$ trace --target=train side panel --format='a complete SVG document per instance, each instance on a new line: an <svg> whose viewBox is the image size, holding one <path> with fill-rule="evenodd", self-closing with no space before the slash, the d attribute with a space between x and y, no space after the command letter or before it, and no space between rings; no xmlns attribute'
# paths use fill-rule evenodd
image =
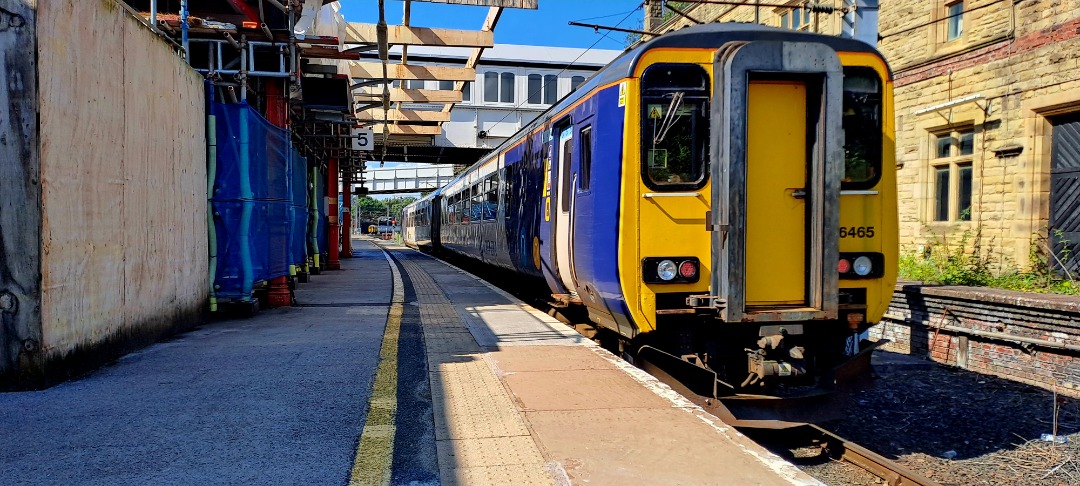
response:
<svg viewBox="0 0 1080 486"><path fill-rule="evenodd" d="M629 314L619 286L618 251L618 232L620 187L618 182L622 171L622 145L625 96L620 106L620 89L625 89L625 85L618 83L603 88L594 95L589 102L581 104L573 110L577 148L577 183L574 188L573 218L574 226L572 245L576 289L583 304L587 306L591 317L602 325L615 329L628 327Z"/></svg>

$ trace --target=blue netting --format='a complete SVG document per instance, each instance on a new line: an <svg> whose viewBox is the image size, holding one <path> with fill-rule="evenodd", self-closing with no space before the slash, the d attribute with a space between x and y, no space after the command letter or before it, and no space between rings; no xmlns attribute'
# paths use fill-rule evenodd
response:
<svg viewBox="0 0 1080 486"><path fill-rule="evenodd" d="M217 118L217 164L216 185L212 200L289 200L290 143L287 131L273 126L246 103L234 104L212 103L212 112ZM250 194L245 194L245 181L250 187ZM248 168L245 172L242 167L245 163L245 155ZM247 129L246 141L244 134L245 125Z"/></svg>
<svg viewBox="0 0 1080 486"><path fill-rule="evenodd" d="M308 189L308 163L306 158L302 157L294 146L290 152L290 182L289 189L291 193L291 201L294 206L308 206L309 202Z"/></svg>
<svg viewBox="0 0 1080 486"><path fill-rule="evenodd" d="M222 300L250 300L255 284L289 274L289 264L302 264L306 259L306 240L308 233L308 183L307 162L291 145L288 132L272 125L248 105L211 103L211 111L216 117L217 152L215 185L211 198L218 247L215 293Z"/></svg>
<svg viewBox="0 0 1080 486"><path fill-rule="evenodd" d="M290 205L290 211L289 262L296 265L301 265L305 262L307 253L306 248L306 243L308 232L308 206L302 206Z"/></svg>

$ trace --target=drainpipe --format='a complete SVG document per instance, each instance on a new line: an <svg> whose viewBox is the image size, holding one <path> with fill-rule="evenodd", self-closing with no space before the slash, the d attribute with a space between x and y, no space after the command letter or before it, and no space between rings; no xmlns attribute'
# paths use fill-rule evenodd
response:
<svg viewBox="0 0 1080 486"><path fill-rule="evenodd" d="M241 114L239 118L240 158L239 162L241 202L242 209L239 233L241 266L242 272L242 292L246 298L250 298L253 290L254 280L253 265L251 251L251 227L252 213L254 204L250 178L250 155L249 151L250 139L247 105L243 104Z"/></svg>
<svg viewBox="0 0 1080 486"><path fill-rule="evenodd" d="M217 236L212 203L213 192L216 184L216 172L217 166L216 161L217 153L216 116L208 113L206 122L207 130L207 205L209 276L209 299L211 312L217 312L217 301L215 285L218 260L217 249ZM210 104L212 104L214 97L212 84L210 84L209 91Z"/></svg>
<svg viewBox="0 0 1080 486"><path fill-rule="evenodd" d="M157 0L150 0L150 18L151 28L153 32L158 33L159 31L158 25L157 4Z"/></svg>
<svg viewBox="0 0 1080 486"><path fill-rule="evenodd" d="M340 270L339 250L340 228L338 217L338 186L340 177L339 172L338 159L335 157L330 157L328 161L327 190L328 208L328 256L327 269L332 270Z"/></svg>

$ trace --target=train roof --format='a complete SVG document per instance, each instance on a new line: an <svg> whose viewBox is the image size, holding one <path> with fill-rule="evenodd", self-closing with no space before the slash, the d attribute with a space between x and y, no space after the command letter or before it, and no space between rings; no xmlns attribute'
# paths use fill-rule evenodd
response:
<svg viewBox="0 0 1080 486"><path fill-rule="evenodd" d="M828 35L790 30L750 23L732 23L728 22L696 25L660 35L625 52L585 81L578 89L565 96L444 186L429 196L433 197L440 194L448 186L455 183L520 141L524 134L532 133L551 119L553 115L561 112L586 96L595 89L632 76L643 54L650 49L670 47L679 48L717 48L729 42L738 41L772 40L777 41L801 41L823 43L838 51L871 53L880 57L885 64L889 79L892 80L892 72L884 58L874 47L858 40Z"/></svg>
<svg viewBox="0 0 1080 486"><path fill-rule="evenodd" d="M713 23L691 26L659 36L641 44L613 62L603 71L611 70L611 74L620 78L631 77L643 53L651 49L664 47L687 48L701 48L718 47L731 41L783 41L796 42L801 41L823 43L837 51L871 53L883 58L874 47L859 40L828 35L779 28L750 23ZM886 61L886 67L891 81L892 73Z"/></svg>

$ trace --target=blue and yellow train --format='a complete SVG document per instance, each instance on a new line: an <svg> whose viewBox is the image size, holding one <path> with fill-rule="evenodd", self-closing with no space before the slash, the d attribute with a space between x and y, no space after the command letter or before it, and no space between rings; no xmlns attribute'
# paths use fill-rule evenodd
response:
<svg viewBox="0 0 1080 486"><path fill-rule="evenodd" d="M585 308L591 321L622 336L634 349L645 343L719 377L719 395L775 396L802 386L828 387L847 374L844 366L867 354L858 336L883 315L893 292L897 255L897 221L891 74L883 57L860 41L745 24L710 24L667 33L629 50L446 186L404 209L405 242L414 247L453 252L543 283L557 301Z"/></svg>

